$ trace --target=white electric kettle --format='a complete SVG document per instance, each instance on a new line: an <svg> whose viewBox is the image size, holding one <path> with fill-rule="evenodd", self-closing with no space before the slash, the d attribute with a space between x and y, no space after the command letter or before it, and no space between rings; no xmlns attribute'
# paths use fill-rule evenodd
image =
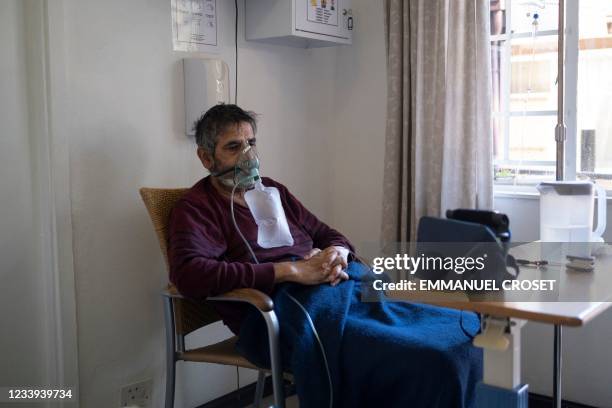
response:
<svg viewBox="0 0 612 408"><path fill-rule="evenodd" d="M544 242L574 242L578 243L603 242L602 236L606 227L606 190L602 187L587 181L565 181L561 182L544 182L536 186L540 193L540 240ZM593 232L594 204L594 193L597 189L598 208L596 228Z"/></svg>

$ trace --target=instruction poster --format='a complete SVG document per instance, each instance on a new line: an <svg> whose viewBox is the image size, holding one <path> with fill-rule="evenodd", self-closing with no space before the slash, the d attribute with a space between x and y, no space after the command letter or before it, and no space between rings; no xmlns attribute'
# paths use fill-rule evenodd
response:
<svg viewBox="0 0 612 408"><path fill-rule="evenodd" d="M308 12L307 19L312 22L329 25L338 26L338 15L337 4L338 0L307 0L309 5L308 8Z"/></svg>
<svg viewBox="0 0 612 408"><path fill-rule="evenodd" d="M217 13L216 0L171 0L172 6L173 45L174 51L210 51L212 47L217 47Z"/></svg>

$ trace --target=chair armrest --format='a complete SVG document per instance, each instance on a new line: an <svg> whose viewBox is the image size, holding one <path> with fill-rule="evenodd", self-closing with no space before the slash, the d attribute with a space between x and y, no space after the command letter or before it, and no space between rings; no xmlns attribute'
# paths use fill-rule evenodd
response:
<svg viewBox="0 0 612 408"><path fill-rule="evenodd" d="M165 297L172 298L181 299L185 298L184 296L180 294L178 290L174 285L170 284L169 284L166 289L162 290L161 295Z"/></svg>
<svg viewBox="0 0 612 408"><path fill-rule="evenodd" d="M274 305L272 299L267 295L259 290L248 288L240 288L224 293L220 295L206 298L205 301L231 301L248 303L252 305L262 312L268 312L273 310ZM162 291L162 296L170 298L185 299L185 297L179 293L178 289L170 283L167 288Z"/></svg>
<svg viewBox="0 0 612 408"><path fill-rule="evenodd" d="M245 302L252 305L262 312L269 312L273 310L274 306L272 299L264 293L256 289L248 288L239 288L241 289L236 289L217 296L209 297L205 300L210 301L226 301Z"/></svg>

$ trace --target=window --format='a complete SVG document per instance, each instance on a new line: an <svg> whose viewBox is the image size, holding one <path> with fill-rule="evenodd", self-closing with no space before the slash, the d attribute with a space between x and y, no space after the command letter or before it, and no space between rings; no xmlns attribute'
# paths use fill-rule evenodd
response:
<svg viewBox="0 0 612 408"><path fill-rule="evenodd" d="M492 118L494 149L495 183L500 184L532 184L547 179L554 179L555 171L556 147L554 137L557 120L557 88L558 0L491 0L491 35L493 83ZM567 179L592 179L612 190L612 0L568 0L566 4L566 46L565 103L567 134L565 171Z"/></svg>

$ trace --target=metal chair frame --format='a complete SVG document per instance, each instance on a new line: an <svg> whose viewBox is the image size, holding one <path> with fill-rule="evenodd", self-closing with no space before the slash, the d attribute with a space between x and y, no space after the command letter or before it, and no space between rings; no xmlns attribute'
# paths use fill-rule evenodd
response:
<svg viewBox="0 0 612 408"><path fill-rule="evenodd" d="M176 362L183 360L179 355L185 351L184 335L176 333L173 299L183 299L184 297L178 294L174 294L165 290L162 294L164 309L166 344L166 361L167 367L166 386L165 407L170 408L174 406ZM274 311L262 311L258 308L266 323L268 333L271 361L271 373L274 397L274 407L285 408L283 381L283 374L279 350L279 324ZM254 401L254 407L260 406L263 395L266 370L259 368ZM245 302L257 307L256 305L247 301L222 296L208 297L206 301L222 301Z"/></svg>

